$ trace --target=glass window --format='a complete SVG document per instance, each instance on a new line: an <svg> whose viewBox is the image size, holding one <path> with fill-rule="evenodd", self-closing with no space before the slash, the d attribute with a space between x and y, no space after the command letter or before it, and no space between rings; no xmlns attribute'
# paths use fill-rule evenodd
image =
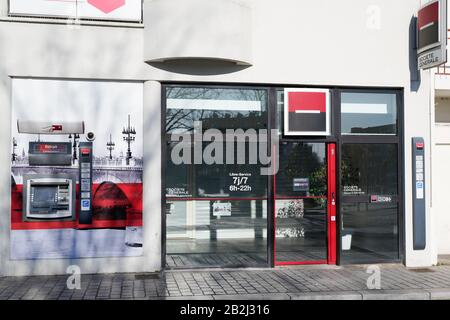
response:
<svg viewBox="0 0 450 320"><path fill-rule="evenodd" d="M234 154L234 164L217 164L210 165L205 163L194 166L195 194L196 197L229 197L236 198L265 197L267 194L267 176L260 174L261 166L259 162L251 164L249 155L251 147L255 149L251 152L257 154L260 146L256 143L251 143L247 142L245 145L245 163L238 165L237 150ZM226 153L226 147L224 147L223 153Z"/></svg>
<svg viewBox="0 0 450 320"><path fill-rule="evenodd" d="M184 164L174 164L171 158L171 154L174 147L176 143L167 142L166 147L166 166L165 170L166 172L165 176L166 176L165 182L166 186L166 195L169 197L193 197L193 189L191 176L192 174L192 169L190 165Z"/></svg>
<svg viewBox="0 0 450 320"><path fill-rule="evenodd" d="M276 227L275 231L276 243L276 263L293 262L327 261L327 176L326 143L308 143L282 142L280 146L280 166L276 177L276 194L275 207Z"/></svg>
<svg viewBox="0 0 450 320"><path fill-rule="evenodd" d="M201 121L202 131L214 129L223 134L228 129L257 130L267 128L267 90L253 89L178 87L166 87L166 94L166 187L166 227L166 262L169 267L226 266L259 266L267 264L267 176L260 175L261 163L252 157L259 154L259 148L268 146L253 140L247 140L243 143L230 143L234 156L230 162L229 151L230 144L225 143L209 149L211 142L194 140L194 121ZM186 152L191 160L190 164L177 164L172 161L171 154L178 142L171 142L172 135L182 133L191 138L186 144ZM208 149L208 155L216 160L202 159L201 163L194 163L194 152L201 145L203 156ZM242 158L242 150L246 154Z"/></svg>
<svg viewBox="0 0 450 320"><path fill-rule="evenodd" d="M343 263L366 263L391 260L397 260L399 256L398 216L399 212L398 203L398 155L397 144L343 144L342 148L341 157L342 192L343 196L341 203L341 258Z"/></svg>
<svg viewBox="0 0 450 320"><path fill-rule="evenodd" d="M326 147L325 143L300 143L282 142L280 147L279 158L279 170L276 176L276 190L277 196L326 196L327 192L327 176L326 153Z"/></svg>
<svg viewBox="0 0 450 320"><path fill-rule="evenodd" d="M396 94L374 93L342 93L341 98L341 130L342 134L397 134L397 111Z"/></svg>
<svg viewBox="0 0 450 320"><path fill-rule="evenodd" d="M398 163L397 144L342 144L341 161L342 189L342 195L347 196L378 195L396 195L398 192L398 171L397 167Z"/></svg>
<svg viewBox="0 0 450 320"><path fill-rule="evenodd" d="M191 132L194 128L194 121L202 121L202 127L204 131L211 128L221 130L238 128L243 129L262 129L267 127L267 90L241 89L196 88L188 87L167 87L166 92L167 97L166 104L166 129L167 133L172 133Z"/></svg>
<svg viewBox="0 0 450 320"><path fill-rule="evenodd" d="M342 205L342 229L341 234L342 238L341 249L341 259L343 263L370 263L376 261L391 260L395 260L399 258L398 227L398 208L397 203L346 203Z"/></svg>

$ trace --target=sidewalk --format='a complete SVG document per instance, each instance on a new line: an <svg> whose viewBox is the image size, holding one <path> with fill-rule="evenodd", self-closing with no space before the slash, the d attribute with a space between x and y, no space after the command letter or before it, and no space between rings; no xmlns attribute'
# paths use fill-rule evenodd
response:
<svg viewBox="0 0 450 320"><path fill-rule="evenodd" d="M0 299L59 299L63 300L76 299L182 299L190 300L258 299L280 299L284 300L305 299L342 299L426 299L450 299L450 265L443 265L429 268L415 269L408 269L401 265L380 265L381 275L381 290L368 290L367 279L372 274L366 273L366 266L350 266L346 267L320 266L295 267L271 269L210 270L192 271L169 271L159 274L125 274L81 275L81 290L69 290L66 286L67 276L11 277L0 278Z"/></svg>

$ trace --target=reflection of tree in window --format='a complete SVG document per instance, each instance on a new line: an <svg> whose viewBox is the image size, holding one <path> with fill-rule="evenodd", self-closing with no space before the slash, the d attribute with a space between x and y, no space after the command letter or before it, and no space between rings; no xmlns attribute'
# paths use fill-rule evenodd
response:
<svg viewBox="0 0 450 320"><path fill-rule="evenodd" d="M360 187L359 182L360 178L359 177L360 172L358 167L355 167L355 164L353 160L354 158L350 149L346 150L344 146L344 151L342 155L341 166L341 170L342 182L343 186L356 186Z"/></svg>
<svg viewBox="0 0 450 320"><path fill-rule="evenodd" d="M344 186L358 186L364 193L379 194L397 194L397 152L396 145L392 144L349 144L343 146L341 169L343 179L342 181Z"/></svg>
<svg viewBox="0 0 450 320"><path fill-rule="evenodd" d="M296 144L291 148L283 148L281 152L288 153L280 155L280 159L287 159L285 164L284 164L279 172L285 175L289 186L292 182L294 178L303 178L308 177L310 186L309 194L318 196L326 194L327 188L327 172L325 163L313 149L313 144L302 144Z"/></svg>
<svg viewBox="0 0 450 320"><path fill-rule="evenodd" d="M166 132L193 132L194 121L202 121L203 129L206 130L210 128L220 129L255 128L253 129L265 128L267 123L266 102L266 98L267 94L265 90L237 89L196 88L168 87L166 90L167 99L187 99L194 100L199 99L212 101L217 100L230 100L257 101L261 102L261 111L250 111L240 110L236 111L228 110L210 110L188 109L167 109L166 114Z"/></svg>

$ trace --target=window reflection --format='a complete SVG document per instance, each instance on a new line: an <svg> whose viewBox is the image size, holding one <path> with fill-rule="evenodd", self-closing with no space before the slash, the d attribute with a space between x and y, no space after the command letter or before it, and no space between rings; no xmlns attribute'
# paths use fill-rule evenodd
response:
<svg viewBox="0 0 450 320"><path fill-rule="evenodd" d="M260 163L252 164L249 160L249 149L261 146L256 142L246 142L245 147L246 160L244 164L238 164L236 151L234 164L214 163L188 164L174 165L170 156L174 143L170 142L172 133L194 133L194 121L202 121L202 130L217 129L224 133L226 129L267 129L267 90L178 87L166 87L166 119L167 146L166 153L166 263L170 267L225 266L260 266L267 263L267 176L260 176ZM193 157L195 142L194 140L188 150ZM202 150L210 143L203 143Z"/></svg>
<svg viewBox="0 0 450 320"><path fill-rule="evenodd" d="M341 128L342 134L397 134L397 113L396 94L370 93L342 93L341 98Z"/></svg>
<svg viewBox="0 0 450 320"><path fill-rule="evenodd" d="M267 92L263 90L229 89L205 88L179 87L168 87L166 90L166 133L173 133L192 132L194 125L194 121L202 121L203 129L206 130L212 128L220 130L238 128L244 129L251 128L255 129L266 128L267 124Z"/></svg>
<svg viewBox="0 0 450 320"><path fill-rule="evenodd" d="M396 144L344 144L342 147L341 165L342 185L342 191L343 195L352 196L369 195L373 194L380 195L396 195L398 191L397 186L398 173L397 172L398 157Z"/></svg>
<svg viewBox="0 0 450 320"><path fill-rule="evenodd" d="M342 204L343 222L342 220L343 228L341 232L342 238L342 245L341 258L344 263L352 263L356 262L361 263L388 260L395 260L399 258L398 241L398 208L397 203L352 203L352 204Z"/></svg>
<svg viewBox="0 0 450 320"><path fill-rule="evenodd" d="M276 262L281 263L286 262L290 263L297 262L326 261L327 257L327 178L326 143L305 143L283 142L280 146L280 168L276 177L276 196L275 205L276 227L275 231L276 243Z"/></svg>

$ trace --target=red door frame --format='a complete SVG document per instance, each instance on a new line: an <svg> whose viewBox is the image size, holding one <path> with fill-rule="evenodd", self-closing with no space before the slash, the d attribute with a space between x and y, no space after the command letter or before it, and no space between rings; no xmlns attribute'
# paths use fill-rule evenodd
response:
<svg viewBox="0 0 450 320"><path fill-rule="evenodd" d="M337 244L336 246L337 238L337 229L336 215L337 213L336 206L336 144L335 143L329 143L327 146L328 151L327 153L328 175L328 208L327 212L328 216L327 218L328 222L327 224L328 238L328 264L336 264Z"/></svg>
<svg viewBox="0 0 450 320"><path fill-rule="evenodd" d="M273 214L274 236L274 266L299 265L328 264L336 264L336 251L337 247L336 244L337 240L336 221L336 143L327 143L327 174L328 178L327 209L327 245L328 251L326 260L300 261L277 261L276 256L276 199L281 199L284 197L276 197L276 175L273 176L273 208L274 216ZM299 199L304 198L323 198L321 197L298 197ZM274 152L279 151L274 148Z"/></svg>

